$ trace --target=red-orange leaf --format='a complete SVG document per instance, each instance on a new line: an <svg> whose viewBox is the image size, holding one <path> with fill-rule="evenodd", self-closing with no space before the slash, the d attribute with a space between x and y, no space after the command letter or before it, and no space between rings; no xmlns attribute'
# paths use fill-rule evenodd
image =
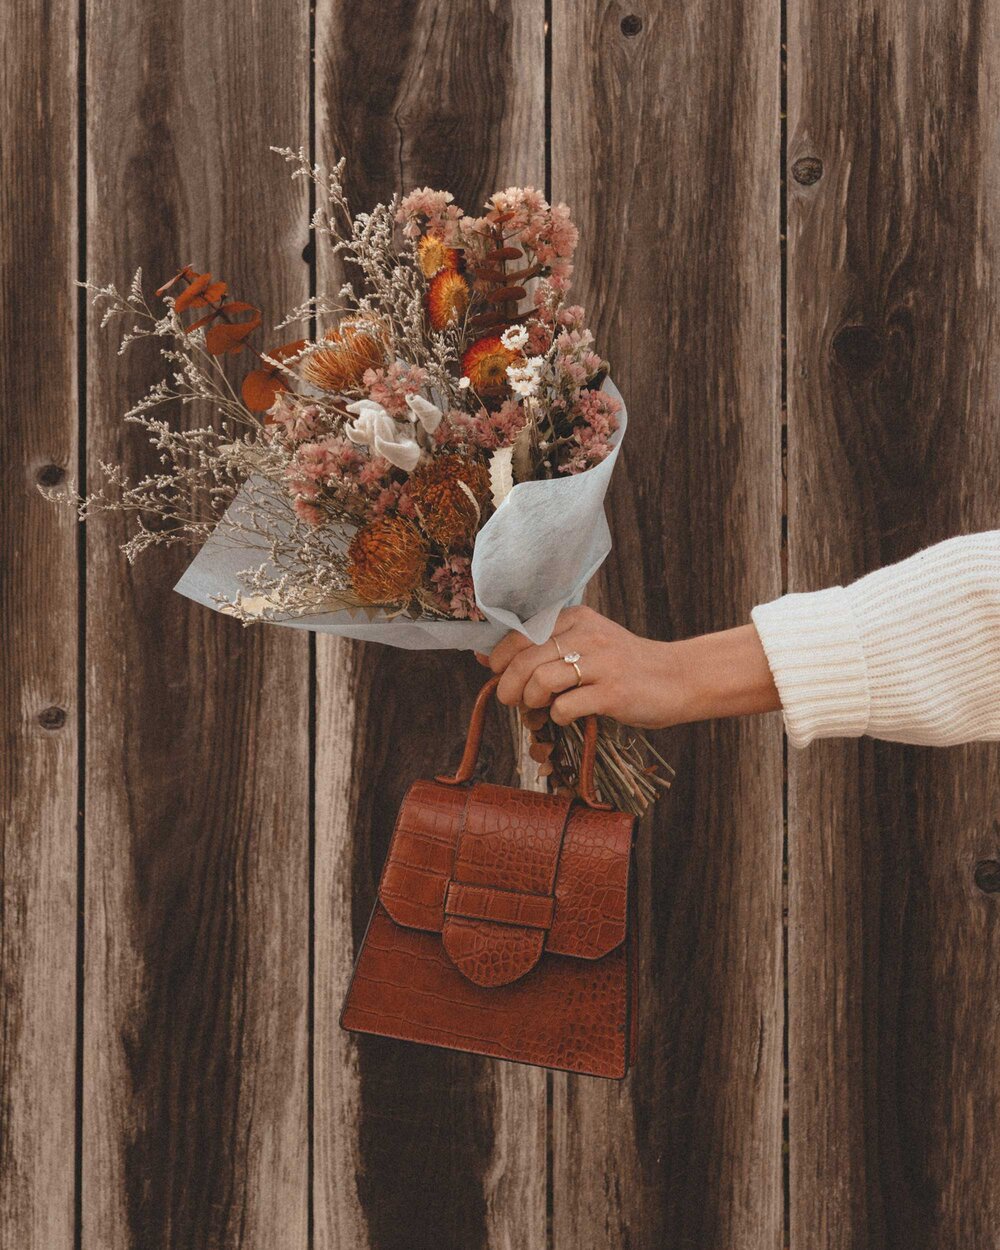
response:
<svg viewBox="0 0 1000 1250"><path fill-rule="evenodd" d="M526 296L526 289L520 286L508 286L493 291L486 295L486 300L491 303L495 303L514 302L519 301Z"/></svg>
<svg viewBox="0 0 1000 1250"><path fill-rule="evenodd" d="M471 267L473 268L477 282L506 283L509 279L502 269L483 262L484 263L473 263Z"/></svg>
<svg viewBox="0 0 1000 1250"><path fill-rule="evenodd" d="M549 713L548 708L543 708L537 709L522 707L520 710L520 718L523 724L531 731L538 731L545 725L549 718Z"/></svg>
<svg viewBox="0 0 1000 1250"><path fill-rule="evenodd" d="M529 749L529 754L531 759L538 763L545 763L553 753L555 743L551 741L533 741Z"/></svg>
<svg viewBox="0 0 1000 1250"><path fill-rule="evenodd" d="M244 380L241 391L244 402L252 412L266 412L273 404L278 393L288 389L288 385L283 374L276 367L264 361L261 367L251 372ZM295 356L304 348L307 340L297 340L268 351L266 355L272 359L282 361Z"/></svg>
<svg viewBox="0 0 1000 1250"><path fill-rule="evenodd" d="M175 311L179 313L190 307L199 303L203 304L204 300L199 301L199 297L211 285L211 273L198 274L191 283L176 297L174 305Z"/></svg>
<svg viewBox="0 0 1000 1250"><path fill-rule="evenodd" d="M205 339L206 350L212 355L235 354L243 350L246 339L261 322L259 311L254 317L245 322L237 323L217 322L207 331Z"/></svg>
<svg viewBox="0 0 1000 1250"><path fill-rule="evenodd" d="M226 293L228 289L228 284L223 281L216 281L209 286L204 292L201 298L204 304L209 304L218 303Z"/></svg>
<svg viewBox="0 0 1000 1250"><path fill-rule="evenodd" d="M272 359L284 362L300 353L306 345L306 339L302 339L287 343L276 348L267 350L264 354Z"/></svg>
<svg viewBox="0 0 1000 1250"><path fill-rule="evenodd" d="M186 332L191 333L209 324L223 314L221 309L216 309L186 327Z"/></svg>
<svg viewBox="0 0 1000 1250"><path fill-rule="evenodd" d="M283 377L272 369L257 369L248 374L243 381L241 392L243 401L252 412L267 412L272 406L278 393L289 389Z"/></svg>
<svg viewBox="0 0 1000 1250"><path fill-rule="evenodd" d="M173 286L183 278L190 279L196 276L195 272L190 265L186 265L170 279L155 291L156 297L161 297Z"/></svg>

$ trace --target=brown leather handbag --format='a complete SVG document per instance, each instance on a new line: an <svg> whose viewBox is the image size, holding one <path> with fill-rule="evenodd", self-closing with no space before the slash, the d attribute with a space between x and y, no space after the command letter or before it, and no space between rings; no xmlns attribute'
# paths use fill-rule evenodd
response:
<svg viewBox="0 0 1000 1250"><path fill-rule="evenodd" d="M487 706L499 680L496 676L485 684L477 699L462 760L455 775L413 782L402 802L372 913L339 1020L344 1028L535 1065L610 1078L623 1078L635 1056L637 1020L634 878L635 817L597 802L593 780L597 727L594 717L586 721L579 800L486 783L469 784L479 753Z"/></svg>

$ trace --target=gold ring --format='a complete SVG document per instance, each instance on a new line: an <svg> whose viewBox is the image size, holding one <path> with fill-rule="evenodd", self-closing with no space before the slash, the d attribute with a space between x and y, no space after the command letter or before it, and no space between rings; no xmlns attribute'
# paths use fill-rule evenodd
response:
<svg viewBox="0 0 1000 1250"><path fill-rule="evenodd" d="M564 658L563 653L559 644L557 637L553 635L549 638L555 646L560 659Z"/></svg>

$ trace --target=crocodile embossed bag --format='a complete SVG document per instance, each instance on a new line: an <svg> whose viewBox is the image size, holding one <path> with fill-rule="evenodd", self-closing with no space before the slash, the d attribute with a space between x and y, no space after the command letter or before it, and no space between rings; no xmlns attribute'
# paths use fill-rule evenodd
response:
<svg viewBox="0 0 1000 1250"><path fill-rule="evenodd" d="M402 802L369 922L339 1021L344 1028L535 1065L610 1078L623 1078L635 1056L637 1033L637 989L633 881L635 818L598 802L592 789L597 722L588 717L578 799L470 781L479 752L487 705L499 679L493 677L477 699L461 764L454 776L414 782Z"/></svg>

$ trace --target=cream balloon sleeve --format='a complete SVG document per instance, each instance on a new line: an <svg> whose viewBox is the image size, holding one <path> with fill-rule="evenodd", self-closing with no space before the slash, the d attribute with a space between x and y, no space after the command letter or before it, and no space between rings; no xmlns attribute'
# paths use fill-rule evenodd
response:
<svg viewBox="0 0 1000 1250"><path fill-rule="evenodd" d="M781 698L789 742L799 748L818 737L863 735L914 744L945 745L1000 737L1000 529L948 540L872 573L847 586L790 595L752 609L752 615Z"/></svg>

